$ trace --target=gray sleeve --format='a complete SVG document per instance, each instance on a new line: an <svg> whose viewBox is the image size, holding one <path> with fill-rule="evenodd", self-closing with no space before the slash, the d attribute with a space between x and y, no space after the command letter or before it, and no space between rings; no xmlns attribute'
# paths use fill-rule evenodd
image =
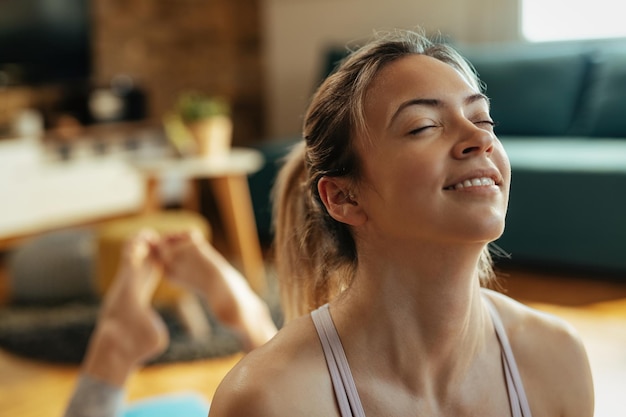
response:
<svg viewBox="0 0 626 417"><path fill-rule="evenodd" d="M78 379L77 384L64 415L64 417L119 417L122 413L124 402L124 392L123 388L115 386L82 373Z"/></svg>

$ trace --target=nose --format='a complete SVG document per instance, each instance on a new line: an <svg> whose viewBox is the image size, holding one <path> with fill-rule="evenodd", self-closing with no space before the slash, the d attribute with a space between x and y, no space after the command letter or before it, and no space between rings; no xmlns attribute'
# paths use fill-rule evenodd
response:
<svg viewBox="0 0 626 417"><path fill-rule="evenodd" d="M453 154L455 158L462 159L485 153L490 154L493 152L494 144L494 134L468 121L462 130L460 137L453 149Z"/></svg>

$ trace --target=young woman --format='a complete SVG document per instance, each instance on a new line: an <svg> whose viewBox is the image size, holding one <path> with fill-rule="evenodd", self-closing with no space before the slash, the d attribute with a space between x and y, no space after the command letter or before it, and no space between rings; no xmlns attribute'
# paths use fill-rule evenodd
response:
<svg viewBox="0 0 626 417"><path fill-rule="evenodd" d="M352 53L318 89L305 116L303 144L294 150L279 177L276 199L276 259L289 323L268 343L246 356L223 381L212 403L210 416L486 416L585 417L593 415L593 391L589 366L582 343L567 324L530 309L502 295L483 289L492 276L488 245L503 233L509 191L510 167L504 149L494 133L488 99L481 92L479 81L469 65L450 47L432 43L414 32L398 32L379 38Z"/></svg>

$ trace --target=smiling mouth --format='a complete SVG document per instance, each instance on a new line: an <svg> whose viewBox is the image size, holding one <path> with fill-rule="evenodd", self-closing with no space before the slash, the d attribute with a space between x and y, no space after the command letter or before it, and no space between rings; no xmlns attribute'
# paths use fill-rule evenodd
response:
<svg viewBox="0 0 626 417"><path fill-rule="evenodd" d="M476 178L468 179L453 185L444 188L444 190L458 190L475 187L479 187L492 186L497 185L496 181L492 178L488 177L480 177Z"/></svg>

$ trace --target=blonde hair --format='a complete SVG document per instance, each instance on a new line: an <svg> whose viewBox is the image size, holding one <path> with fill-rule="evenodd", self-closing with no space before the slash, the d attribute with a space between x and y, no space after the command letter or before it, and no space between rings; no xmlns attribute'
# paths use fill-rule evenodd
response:
<svg viewBox="0 0 626 417"><path fill-rule="evenodd" d="M313 96L305 116L303 131L304 141L297 144L288 156L278 175L274 191L274 218L276 266L280 284L282 306L287 320L307 313L329 301L351 284L358 260L354 239L348 226L333 219L327 212L318 194L317 183L324 176L342 176L356 181L359 177L359 162L353 147L353 141L357 133L367 133L363 102L369 86L385 65L405 56L418 54L433 57L455 68L480 92L481 85L473 69L454 49L445 44L433 42L422 34L414 31L396 31L377 35L373 40L349 54L332 74L324 80ZM483 283L491 279L493 272L490 254L486 249L481 257L477 273Z"/></svg>

